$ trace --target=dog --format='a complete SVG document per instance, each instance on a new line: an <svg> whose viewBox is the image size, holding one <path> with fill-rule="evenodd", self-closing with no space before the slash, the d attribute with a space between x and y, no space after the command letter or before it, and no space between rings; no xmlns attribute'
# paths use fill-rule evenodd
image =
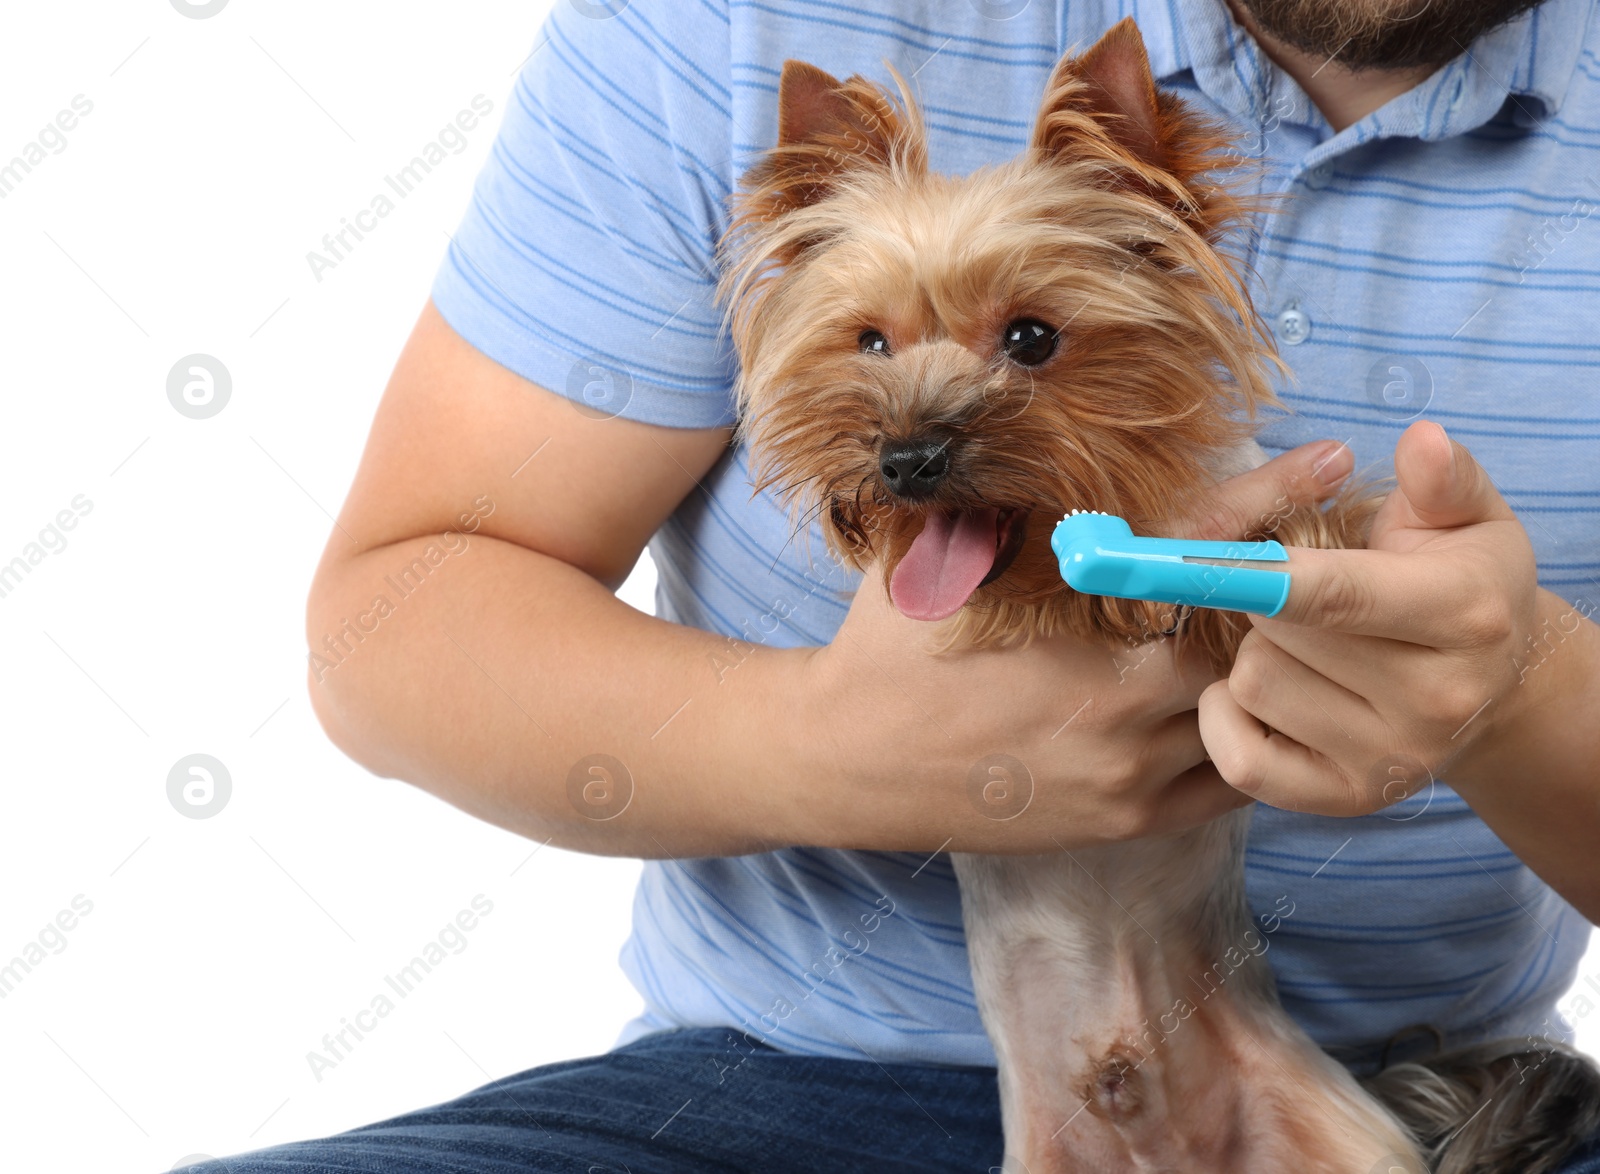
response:
<svg viewBox="0 0 1600 1174"><path fill-rule="evenodd" d="M880 562L894 604L904 615L941 625L945 644L1010 644L1057 632L1128 644L1173 637L1226 672L1245 630L1238 615L1081 595L1064 587L1048 544L1048 527L1071 507L1120 514L1140 534L1157 534L1219 480L1265 461L1251 436L1256 409L1275 402L1268 373L1281 365L1224 240L1259 210L1217 177L1229 169L1230 133L1155 85L1137 26L1125 19L1085 53L1064 57L1052 74L1025 154L962 178L930 172L922 116L898 73L899 96L857 75L842 82L805 62L785 62L780 81L778 143L745 174L733 204L721 289L741 367L737 388L741 438L750 445L758 489L776 484L797 515L820 518L827 542L857 569ZM1007 1171L1367 1174L1378 1171L1546 1171L1600 1120L1600 1085L1588 1061L1553 1043L1530 1061L1525 1043L1484 1046L1386 1070L1363 1087L1282 1011L1243 892L1247 808L1183 833L1047 856L955 855L977 1002L998 1059ZM1330 504L1264 520L1260 531L1296 546L1359 547L1379 498L1358 488Z"/></svg>

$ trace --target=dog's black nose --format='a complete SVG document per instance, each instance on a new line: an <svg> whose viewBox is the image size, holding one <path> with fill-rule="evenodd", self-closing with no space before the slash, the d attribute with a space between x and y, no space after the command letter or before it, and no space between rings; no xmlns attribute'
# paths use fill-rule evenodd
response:
<svg viewBox="0 0 1600 1174"><path fill-rule="evenodd" d="M910 500L918 500L931 496L950 471L949 438L929 438L907 441L885 441L880 449L880 475L886 487L896 496Z"/></svg>

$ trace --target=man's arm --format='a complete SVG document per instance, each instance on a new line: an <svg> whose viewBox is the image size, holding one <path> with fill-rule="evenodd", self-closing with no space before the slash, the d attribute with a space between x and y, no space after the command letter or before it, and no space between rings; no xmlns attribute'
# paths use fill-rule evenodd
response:
<svg viewBox="0 0 1600 1174"><path fill-rule="evenodd" d="M1048 851L1192 825L1243 803L1205 760L1194 707L1211 674L1173 659L1170 640L1153 646L1132 673L1104 647L1055 637L1018 649L937 653L938 627L903 618L890 607L881 579L869 575L831 645L779 650L742 643L642 614L613 596L649 538L725 450L728 430L662 428L620 418L595 420L488 359L458 336L430 304L421 316L380 404L363 459L312 586L307 614L312 704L334 743L377 774L407 780L502 828L583 851L640 856L728 855L787 844L914 850ZM1212 518L1258 518L1273 502L1318 500L1335 487L1311 475L1325 448L1309 444L1225 485L1214 498ZM1020 762L1033 798L1021 816L984 805L996 752Z"/></svg>
<svg viewBox="0 0 1600 1174"><path fill-rule="evenodd" d="M712 654L727 654L726 642L708 633L655 620L613 596L653 533L724 451L729 429L665 429L622 419L595 419L492 362L457 336L429 302L400 358L377 413L358 473L316 574L306 609L312 703L331 739L374 773L415 783L478 816L536 839L591 851L651 856L755 849L765 828L780 836L788 821L768 786L729 787L733 779L760 780L784 746L787 709L770 696L775 677L801 653L753 650L728 690L706 690ZM566 797L567 773L581 758L598 752L622 761L634 779L616 778L613 787L633 794L636 819L609 820L603 775L587 783L588 815ZM691 742L660 730L689 695L697 694ZM674 778L671 802L646 780L664 774ZM742 793L739 803L702 801L717 792Z"/></svg>
<svg viewBox="0 0 1600 1174"><path fill-rule="evenodd" d="M1600 627L1593 621L1594 602L1576 606L1541 588L1533 628L1517 659L1517 683L1502 715L1484 714L1494 729L1481 753L1449 781L1510 849L1591 921L1600 923Z"/></svg>
<svg viewBox="0 0 1600 1174"><path fill-rule="evenodd" d="M1421 421L1409 427L1396 448L1397 489L1382 506L1366 551L1293 551L1290 597L1274 619L1255 617L1229 678L1207 689L1200 706L1202 732L1222 776L1243 792L1275 806L1330 815L1365 814L1417 793L1434 776L1444 777L1519 857L1593 922L1600 916L1600 638L1591 603L1575 606L1536 586L1536 564L1525 531L1481 467L1435 423Z"/></svg>

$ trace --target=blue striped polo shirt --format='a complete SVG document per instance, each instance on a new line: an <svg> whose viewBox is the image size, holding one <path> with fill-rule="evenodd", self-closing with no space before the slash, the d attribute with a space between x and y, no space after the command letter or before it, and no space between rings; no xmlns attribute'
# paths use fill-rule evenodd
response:
<svg viewBox="0 0 1600 1174"><path fill-rule="evenodd" d="M507 368L592 410L669 427L731 424L734 362L714 301L715 249L739 173L775 141L777 76L786 57L888 81L887 61L909 79L926 111L934 167L959 174L1022 149L1049 71L1066 49L1086 47L1123 15L1137 18L1161 83L1236 127L1260 164L1254 186L1285 197L1237 246L1253 266L1253 292L1294 374L1278 388L1291 411L1269 420L1261 439L1271 453L1323 436L1348 441L1361 466L1384 467L1405 424L1425 413L1469 445L1526 524L1545 587L1589 609L1600 591L1600 40L1591 0L1553 0L1476 41L1467 53L1362 121L1336 134L1293 81L1267 61L1218 0L558 0L517 80L492 152L432 290L441 313L468 342ZM1317 1041L1354 1065L1366 1062L1395 1031L1432 1022L1453 1039L1543 1031L1584 950L1589 927L1442 783L1375 816L1338 820L1258 807L1248 853L1248 891L1286 1007ZM645 1002L623 1039L675 1025L734 1026L779 1048L814 1054L944 1064L994 1063L974 1004L955 879L945 856L794 848L743 857L646 862L621 963ZM785 513L767 492L751 496L747 452L732 448L652 539L661 617L772 647L827 643L842 620L858 576L831 561L816 529L791 542ZM1537 802L1537 778L1505 778Z"/></svg>

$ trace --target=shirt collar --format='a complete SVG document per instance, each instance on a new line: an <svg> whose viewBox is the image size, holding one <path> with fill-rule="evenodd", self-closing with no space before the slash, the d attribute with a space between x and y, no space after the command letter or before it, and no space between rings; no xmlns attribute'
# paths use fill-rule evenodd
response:
<svg viewBox="0 0 1600 1174"><path fill-rule="evenodd" d="M1321 130L1324 140L1314 153L1323 158L1355 144L1385 137L1446 138L1480 127L1508 106L1512 119L1531 127L1557 114L1569 89L1597 0L1550 0L1476 39L1469 49L1426 80L1336 136L1299 86L1275 66L1237 23L1223 0L1132 0L1131 11L1143 34L1157 81L1188 71L1211 100L1246 124L1258 126L1265 135L1276 122L1293 122ZM1067 43L1087 45L1094 40L1093 30L1073 27L1084 6L1067 4Z"/></svg>

